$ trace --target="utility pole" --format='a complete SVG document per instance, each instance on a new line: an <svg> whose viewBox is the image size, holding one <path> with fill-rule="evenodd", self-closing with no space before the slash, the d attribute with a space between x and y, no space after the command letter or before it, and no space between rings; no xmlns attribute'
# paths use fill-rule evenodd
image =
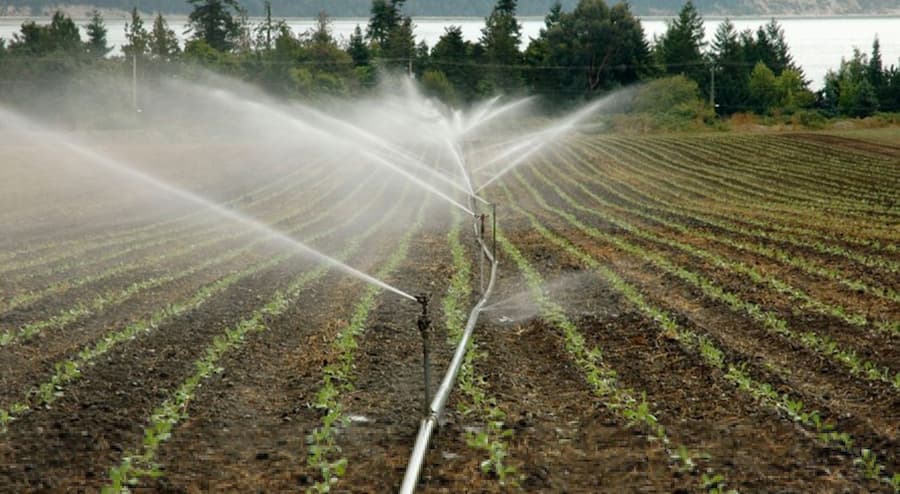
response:
<svg viewBox="0 0 900 494"><path fill-rule="evenodd" d="M711 108L715 111L716 107L715 102L715 67L714 65L710 67L711 78L710 101Z"/></svg>
<svg viewBox="0 0 900 494"><path fill-rule="evenodd" d="M137 54L135 53L133 54L132 75L132 98L133 106L136 112L139 111L138 103L137 98Z"/></svg>
<svg viewBox="0 0 900 494"><path fill-rule="evenodd" d="M266 0L265 4L266 18L266 50L268 51L272 49L271 40L272 23L271 12L271 2L268 0Z"/></svg>

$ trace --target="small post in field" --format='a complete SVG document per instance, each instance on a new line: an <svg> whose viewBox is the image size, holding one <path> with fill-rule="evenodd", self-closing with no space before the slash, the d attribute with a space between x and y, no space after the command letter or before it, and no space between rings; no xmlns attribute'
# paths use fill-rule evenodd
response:
<svg viewBox="0 0 900 494"><path fill-rule="evenodd" d="M421 294L416 297L416 301L421 305L422 310L417 320L417 326L419 330L422 341L423 355L424 395L423 406L423 412L426 417L429 413L430 403L430 363L429 330L431 322L428 313L429 294Z"/></svg>

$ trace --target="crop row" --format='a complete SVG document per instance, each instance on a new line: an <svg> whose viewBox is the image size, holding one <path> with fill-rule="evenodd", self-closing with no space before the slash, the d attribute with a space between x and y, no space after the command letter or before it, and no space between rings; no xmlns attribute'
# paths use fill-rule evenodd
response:
<svg viewBox="0 0 900 494"><path fill-rule="evenodd" d="M64 386L80 377L83 370L119 344L130 340L142 334L150 333L176 317L197 309L214 297L243 279L277 265L292 257L293 254L288 253L257 263L246 269L229 275L201 288L192 295L181 301L170 304L156 310L150 315L133 322L124 328L107 333L95 344L82 350L74 357L57 362L54 366L55 371L46 381L29 391L23 399L0 410L0 430L4 431L11 421L38 406L47 407L60 396ZM340 224L335 224L306 241L322 238L355 221L365 209L359 207L353 215ZM297 230L327 217L331 210L323 210L317 215L301 225ZM351 200L354 196L348 195L346 200ZM339 208L340 204L335 204L333 208Z"/></svg>
<svg viewBox="0 0 900 494"><path fill-rule="evenodd" d="M87 234L80 238L48 240L38 244L30 243L26 247L16 250L0 253L0 265L9 260L21 256L33 257L41 251L53 249L67 249L89 243L101 245L105 242L131 237L174 226L180 223L186 223L199 218L204 214L203 210L194 209L190 212L158 221L143 224L123 229L119 227L109 228L103 232ZM294 171L237 196L223 203L224 207L234 207L255 199L259 196L266 197L274 194L276 190L286 188L296 178L307 174L309 180L318 179L325 173L332 171L327 167L321 166L321 160L312 160L308 166L297 167ZM171 232L160 231L155 235L166 234ZM308 173L315 169L315 175Z"/></svg>
<svg viewBox="0 0 900 494"><path fill-rule="evenodd" d="M636 227L626 221L607 214L602 211L617 211L619 218L624 214L634 215L674 230L688 237L701 238L735 247L742 244L727 237L719 237L646 212L639 208L627 208L608 201L584 185L588 183L593 187L602 187L604 193L614 193L603 184L581 172L574 167L568 166L565 172L553 167L555 179L569 183L598 204L604 206L602 210L593 208L589 209L576 203L560 191L558 186L536 168L532 168L532 172L545 184L551 187L573 207L597 216L636 236L659 244L668 246L709 262L714 266L721 267L746 276L756 284L768 286L799 304L796 308L800 310L808 310L840 320L850 325L865 329L874 328L891 333L900 333L900 321L871 321L869 315L838 304L829 303L815 297L775 276L767 274L748 264L718 255L710 251L663 236L656 235Z"/></svg>
<svg viewBox="0 0 900 494"><path fill-rule="evenodd" d="M660 150L650 146L638 147L622 142L612 145L601 140L596 140L586 144L602 149L612 148L621 151L626 150L631 157L637 156L643 161L642 166L664 171L668 186L676 190L680 189L709 198L715 203L723 203L723 199L729 199L720 206L724 209L731 208L745 214L749 211L755 215L763 213L784 223L791 224L799 219L818 226L833 226L836 222L846 229L881 231L875 226L870 226L870 220L879 216L875 213L855 213L828 206L828 204L812 204L802 195L797 199L786 199L776 200L766 194L767 188L761 188L753 193L745 192L739 186L723 187L720 182L728 180L708 178L707 174L714 173L713 166L709 163L698 164L688 159L671 160L670 151L664 148Z"/></svg>
<svg viewBox="0 0 900 494"><path fill-rule="evenodd" d="M755 137L755 142L766 143L776 146L791 147L800 151L816 160L831 161L849 163L856 165L862 173L871 172L870 177L882 172L892 179L900 179L900 174L891 160L882 154L870 153L864 150L848 149L839 145L830 145L826 146L800 138L776 135L761 137Z"/></svg>
<svg viewBox="0 0 900 494"><path fill-rule="evenodd" d="M857 291L896 302L900 300L900 295L890 287L867 283L860 280L847 278L843 271L831 268L827 264L804 256L800 254L790 253L776 246L770 246L760 241L745 242L737 239L737 235L754 238L768 235L768 232L745 229L735 222L720 221L700 210L686 208L655 195L650 191L656 187L648 182L641 182L642 192L627 182L634 180L633 176L619 178L611 173L605 174L597 169L590 161L574 155L573 161L588 168L592 173L586 173L571 164L567 166L580 175L588 177L596 186L601 187L611 196L634 205L639 209L658 212L658 216L682 216L685 224L694 224L702 222L722 230L729 234L716 234L700 228L691 228L691 234L727 245L733 248L769 258L798 269L808 274L830 279L843 285L853 291ZM605 177L600 181L593 175ZM629 196L625 195L623 191L628 191Z"/></svg>
<svg viewBox="0 0 900 494"><path fill-rule="evenodd" d="M202 208L180 217L134 228L117 233L84 239L76 239L29 248L22 251L24 258L17 262L13 261L0 264L0 274L32 268L68 259L83 257L85 253L102 248L106 249L122 245L129 246L139 245L149 240L154 240L160 245L160 239L169 240L190 231L193 236L199 236L222 227L221 223L217 222L202 231L198 231L197 227L191 220L199 219L207 212ZM282 194L298 183L306 183L310 180L315 180L317 185L334 176L326 167L322 167L328 172L315 177L309 177L301 181L294 181L300 174L299 170L286 178L245 194L222 205L225 207L250 206L268 201ZM40 254L37 251L53 249L53 252Z"/></svg>
<svg viewBox="0 0 900 494"><path fill-rule="evenodd" d="M14 283L30 279L40 279L46 277L59 277L79 268L93 268L94 271L75 279L69 278L54 282L40 289L17 294L4 306L4 310L9 310L48 296L62 293L74 287L80 287L91 283L105 280L144 267L154 267L156 262L168 263L176 257L229 238L236 238L237 234L229 231L227 223L218 222L215 226L205 229L195 230L185 235L150 239L128 243L124 248L94 256L86 255L75 257L71 260L52 265L40 271L31 270L9 279ZM114 266L99 271L96 266L115 259L124 259L130 255L153 249L162 246L167 247L166 251L155 258L140 260L122 260ZM289 219L289 214L275 220L282 221ZM179 248L172 245L178 240L182 244Z"/></svg>
<svg viewBox="0 0 900 494"><path fill-rule="evenodd" d="M136 282L121 290L109 290L98 295L91 302L64 309L55 316L39 321L26 324L17 331L8 329L0 333L0 348L13 343L27 341L47 330L63 328L77 321L119 305L148 290L190 277L211 267L223 265L251 251L256 247L265 242L267 237L258 237L243 248L230 251L180 271ZM324 218L320 215L308 219L293 229L288 233L298 233ZM349 194L335 205L341 206L350 201L353 195ZM292 213L288 217L300 216L300 213ZM356 190L364 186L365 182L361 182ZM187 251L194 250L192 245ZM174 255L181 255L177 251ZM139 266L144 263L135 263ZM307 206L304 211L309 210Z"/></svg>
<svg viewBox="0 0 900 494"><path fill-rule="evenodd" d="M155 459L161 445L170 439L176 426L188 417L188 407L202 381L223 370L220 366L221 359L229 352L241 346L250 335L268 330L270 324L296 303L308 285L326 275L332 267L328 264L323 264L300 275L285 288L277 290L268 303L256 310L252 314L213 339L212 343L205 349L203 356L194 363L195 371L161 404L150 415L139 450L123 455L123 460L109 471L110 480L103 491L117 493L125 491L128 486L134 486L144 477L154 478L163 475ZM342 250L334 258L342 262L359 250L362 240L376 233L396 213L402 199L378 221L371 224L367 230L350 240ZM318 240L332 232L319 236Z"/></svg>
<svg viewBox="0 0 900 494"><path fill-rule="evenodd" d="M477 415L485 423L484 430L467 432L467 444L471 447L485 452L488 456L479 465L484 473L494 472L501 485L515 484L516 468L508 462L509 452L508 442L514 431L505 425L506 414L494 397L489 395L486 377L476 369L477 362L486 360L486 354L480 351L474 337L469 340L465 356L458 375L458 384L462 397L458 403L458 409L463 416ZM467 304L471 301L472 291L472 267L460 239L459 215L455 213L455 220L448 235L454 270L447 293L442 301L449 341L456 348L463 335L467 315Z"/></svg>
<svg viewBox="0 0 900 494"><path fill-rule="evenodd" d="M788 194L800 190L802 195L791 194L796 199L805 200L807 196L829 203L839 199L851 209L866 205L870 201L878 201L890 192L891 187L873 180L871 176L860 176L852 169L853 163L841 162L833 165L827 161L812 161L810 156L801 154L795 149L788 147L758 146L743 145L739 139L731 143L714 142L707 139L688 140L681 142L671 139L652 140L661 150L680 149L685 157L698 159L702 162L713 163L726 175L735 174L757 181L769 188ZM836 197L835 192L842 194Z"/></svg>
<svg viewBox="0 0 900 494"><path fill-rule="evenodd" d="M644 430L651 439L660 441L679 471L694 471L702 457L698 454L690 452L684 445L674 444L664 426L660 423L645 394L639 396L636 392L619 385L616 371L603 361L603 349L596 347L589 350L586 340L576 325L569 320L561 306L549 299L544 291L544 280L518 249L502 232L498 231L497 240L504 253L511 259L525 278L527 286L543 320L561 332L565 344L565 348L585 377L593 392L600 399L608 410L626 420L630 428L636 426ZM708 469L700 478L704 489L710 492L724 492L728 482L723 476ZM519 210L506 190L513 209Z"/></svg>
<svg viewBox="0 0 900 494"><path fill-rule="evenodd" d="M811 410L800 401L786 393L778 393L773 385L755 379L748 373L746 364L729 361L726 353L717 346L713 340L703 335L699 335L678 323L675 316L649 303L640 291L607 266L578 248L568 240L545 228L535 216L511 202L510 207L517 213L527 218L533 228L552 244L599 275L611 287L649 319L655 321L665 336L676 339L687 353L699 355L707 366L721 370L728 381L762 405L768 407L801 426L823 445L838 448L854 455L864 474L868 477L898 486L898 475L885 474L884 467L870 449L859 447L848 433L837 430L834 423L817 411ZM507 188L506 195L511 197Z"/></svg>
<svg viewBox="0 0 900 494"><path fill-rule="evenodd" d="M832 194L818 193L815 188L808 185L801 191L782 183L774 184L759 183L764 177L743 170L727 169L713 165L731 159L722 156L723 152L704 159L695 156L683 146L678 146L655 143L651 141L635 141L628 139L615 138L608 140L616 146L639 154L648 159L676 162L678 167L669 167L682 176L702 180L705 186L714 187L717 194L724 197L729 197L742 202L755 201L767 204L785 204L800 209L809 209L815 214L823 207L839 211L849 217L858 217L861 213L863 219L885 214L883 207L871 207L860 201Z"/></svg>
<svg viewBox="0 0 900 494"><path fill-rule="evenodd" d="M7 301L0 304L0 312L7 312L43 299L50 296L57 296L70 290L125 274L146 267L168 262L190 253L236 237L235 233L229 234L224 228L217 228L221 231L217 235L212 235L212 229L197 232L185 238L187 242L182 247L167 250L165 253L152 257L130 261L124 261L102 271L74 279L68 278L60 280L38 290L27 291L13 296ZM132 244L124 251L119 251L96 258L87 258L82 260L83 265L88 265L100 262L106 258L120 257L129 253L150 248L159 245L172 243L175 239L167 236L164 241L145 243L136 242ZM296 213L281 216L272 220L272 224L277 224L292 218ZM315 202L320 202L339 187L336 182L331 189L323 193ZM46 273L51 275L58 271L60 266L54 266ZM197 242L188 241L195 236L204 240Z"/></svg>
<svg viewBox="0 0 900 494"><path fill-rule="evenodd" d="M74 279L68 278L62 279L38 290L26 291L13 296L5 303L0 304L0 312L7 312L36 302L51 296L58 296L71 290L126 274L144 267L160 265L199 250L206 248L223 241L235 238L238 234L229 234L224 231L212 237L209 232L198 233L198 237L205 239L200 242L189 242L182 246L152 257L121 262L111 267L97 273L92 273ZM273 220L273 225L287 220L298 213L289 213ZM137 244L131 246L130 250L143 249L154 246ZM117 251L113 257L119 257L123 254ZM319 200L330 194L333 190L325 193ZM97 259L91 259L86 262L97 263ZM171 243L173 239L168 239L167 243Z"/></svg>
<svg viewBox="0 0 900 494"><path fill-rule="evenodd" d="M712 280L674 263L659 253L650 251L616 236L607 233L585 224L574 215L567 211L552 207L539 193L516 172L518 181L530 194L541 208L562 218L571 225L592 238L602 241L649 263L664 272L699 290L707 299L723 304L737 314L746 316L767 332L781 337L829 360L845 367L854 375L867 380L885 382L896 391L900 391L900 374L861 357L855 351L842 348L837 341L812 331L795 330L775 311L765 309L757 304L743 300L739 295L724 288Z"/></svg>
<svg viewBox="0 0 900 494"><path fill-rule="evenodd" d="M183 239L185 245L167 251L156 256L122 262L103 271L72 279L65 279L52 283L42 289L24 292L14 296L5 304L0 307L0 311L5 312L42 299L52 295L58 295L72 289L135 271L148 268L173 261L179 258L226 241L253 236L250 232L221 231L218 235L211 235L211 231L198 234L205 240L191 243L190 238ZM310 203L304 203L304 207L297 211L289 211L269 220L270 224L276 226L289 222L297 217L305 214L328 199L340 187L336 184ZM170 244L174 239L166 239L162 241L146 244L134 244L127 251L136 251L148 249L160 244ZM82 264L91 264L97 261L96 259L84 259ZM111 255L118 258L123 253L117 252Z"/></svg>
<svg viewBox="0 0 900 494"><path fill-rule="evenodd" d="M701 221L726 231L748 237L762 239L774 242L790 244L796 247L812 250L820 254L843 257L859 264L873 268L896 272L898 262L878 256L857 253L839 246L817 241L804 240L794 235L777 233L763 229L766 227L746 228L739 224L746 218L733 215L725 221L716 219L710 212L710 207L690 207L664 200L656 196L649 196L660 204L684 215ZM629 174L627 180L634 180L637 175L641 176L646 175L650 176L649 180L639 180L642 186L648 185L650 189L665 191L666 185L652 185L659 178L652 178L652 173L642 169L644 165L635 163L624 153L610 150L608 155L617 160L618 163L627 164L634 174ZM648 189L645 195L650 194Z"/></svg>
<svg viewBox="0 0 900 494"><path fill-rule="evenodd" d="M796 204L774 204L764 198L758 201L750 201L746 198L738 197L733 201L723 203L721 192L715 187L705 182L702 177L684 179L679 167L670 164L663 158L642 156L637 158L631 150L624 152L620 148L606 144L601 139L582 143L582 147L611 157L620 165L627 165L632 173L645 177L655 183L662 183L665 193L674 197L685 195L703 198L708 202L703 205L716 204L718 209L740 208L739 219L764 228L775 220L776 224L808 226L813 225L821 229L850 228L854 234L890 241L894 241L894 236L863 219L854 221L831 214L823 214L820 209L802 208ZM763 211L770 217L766 220L754 220L758 223L752 223L752 219L746 213L749 206L756 215ZM655 170L662 165L665 170Z"/></svg>
<svg viewBox="0 0 900 494"><path fill-rule="evenodd" d="M889 181L884 183L873 179L872 170L857 171L858 163L854 161L829 160L814 156L790 146L746 144L742 140L736 139L726 143L703 139L696 139L684 143L690 143L689 148L710 158L723 157L715 163L732 165L732 171L747 170L765 176L774 176L774 179L769 179L773 186L799 187L804 190L819 193L820 196L838 191L844 194L851 193L863 200L879 200L892 192L893 188ZM678 144L674 139L663 139L670 147ZM734 159L734 151L742 158L740 160Z"/></svg>
<svg viewBox="0 0 900 494"><path fill-rule="evenodd" d="M316 394L313 405L324 413L321 423L308 437L309 449L307 464L316 475L316 482L311 490L319 492L329 492L332 486L344 475L348 464L347 459L339 456L341 451L336 441L338 429L348 423L349 418L344 415L340 400L341 391L353 391L355 379L353 374L355 355L358 348L357 338L363 334L370 314L375 305L376 298L383 290L371 284L354 306L349 323L340 330L330 349L338 357L324 368L322 385ZM401 239L384 265L376 272L375 277L381 279L389 278L407 257L412 236L422 228L425 218L425 211L428 205L427 201L420 209L416 221Z"/></svg>

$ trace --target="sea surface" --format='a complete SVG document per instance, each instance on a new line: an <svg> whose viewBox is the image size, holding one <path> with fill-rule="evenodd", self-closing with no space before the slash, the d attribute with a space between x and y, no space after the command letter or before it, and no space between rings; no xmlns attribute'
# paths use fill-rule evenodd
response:
<svg viewBox="0 0 900 494"><path fill-rule="evenodd" d="M826 70L838 68L842 58L850 58L855 47L869 54L875 36L879 36L885 65L900 65L900 17L874 16L870 17L791 17L778 19L784 29L793 56L811 82L814 89L822 88ZM465 37L473 42L479 38L485 20L481 18L415 18L417 41L425 40L432 47L448 26L455 25L461 26ZM340 18L332 20L333 35L344 43L358 24L365 30L367 19ZM125 18L107 18L109 44L115 46L112 55L120 53L119 49L124 42ZM0 22L0 38L9 40L27 18L1 17ZM666 18L642 18L645 31L650 40L666 30ZM543 25L543 18L522 18L524 41L537 37ZM769 18L753 18L742 17L732 19L738 30L754 29L767 22ZM286 21L296 33L307 31L315 25L315 19L291 18ZM171 16L167 18L171 27L184 41L185 17ZM706 38L710 41L723 18L706 18ZM75 19L83 27L88 21L84 19ZM48 18L36 18L37 22L48 22ZM152 20L146 20L145 24L149 26ZM252 24L260 19L251 19Z"/></svg>

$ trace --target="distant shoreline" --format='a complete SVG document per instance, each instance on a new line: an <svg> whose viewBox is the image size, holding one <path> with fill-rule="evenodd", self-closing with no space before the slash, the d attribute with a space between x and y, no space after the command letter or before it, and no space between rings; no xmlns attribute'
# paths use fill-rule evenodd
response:
<svg viewBox="0 0 900 494"><path fill-rule="evenodd" d="M709 14L703 16L703 20L720 21L725 19L738 20L766 20L774 18L778 20L842 19L900 19L900 10L889 13L854 14L776 14L740 15ZM429 21L445 20L450 21L464 21L483 20L485 17L475 16L411 16L414 20L418 19ZM9 20L51 19L51 15L0 15L0 19ZM127 18L131 15L128 11L109 10L111 11L101 10L101 14L107 18ZM345 16L328 16L332 21L357 21L366 24L370 18L366 17ZM656 21L672 19L677 15L635 15L642 20ZM314 21L316 17L300 16L272 16L277 19L301 21ZM542 21L544 16L519 16L518 19L524 21ZM187 14L164 14L167 19L187 19ZM87 14L75 15L65 10L75 20L87 20L91 17ZM249 21L263 19L263 16L248 16ZM140 12L146 15L155 15L155 12Z"/></svg>

